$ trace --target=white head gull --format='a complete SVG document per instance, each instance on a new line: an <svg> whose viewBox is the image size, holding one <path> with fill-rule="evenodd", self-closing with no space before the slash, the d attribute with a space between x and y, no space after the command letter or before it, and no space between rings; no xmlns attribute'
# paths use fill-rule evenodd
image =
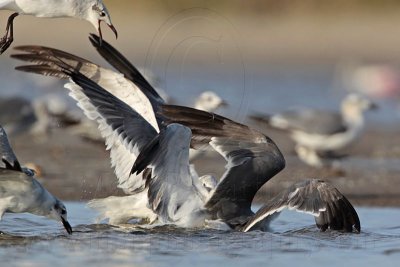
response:
<svg viewBox="0 0 400 267"><path fill-rule="evenodd" d="M34 46L26 46L17 48L28 53L13 56L36 64L17 68L26 71L63 78L69 76L73 81L65 85L88 117L97 121L111 151L112 164L116 167L116 173L119 180L119 186L132 195L125 198L95 201L94 206L104 205L103 212L110 211L108 203L130 205L120 209L130 213L121 215L118 219L140 218L187 227L204 226L208 220L220 221L234 229L245 231L265 228L270 216L286 207L315 215L318 227L324 230L328 228L347 231L360 231L360 224L356 211L344 196L333 187L320 180L311 180L297 184L285 191L273 203L269 202L256 214L252 213L251 206L255 194L267 181L284 168L285 162L283 156L273 141L263 134L243 125L218 115L185 107L165 105L156 92L131 64L122 67L118 70L126 75L111 73L87 61L61 51L49 48ZM216 187L211 186L211 191L193 170L189 162L189 148L207 145L211 146L227 160L226 170ZM121 55L114 52L107 59L116 64L123 62ZM129 86L130 90L129 96L122 94L124 86ZM111 52L109 45L104 43L99 49ZM112 79L118 79L119 85L111 84ZM136 201L128 204L128 197Z"/></svg>
<svg viewBox="0 0 400 267"><path fill-rule="evenodd" d="M21 14L26 15L30 15L38 17L54 18L65 17L72 17L89 21L97 30L101 38L102 34L100 22L105 22L117 36L117 32L111 21L111 19L108 11L102 0L22 0L0 0L0 9L13 11L15 12L8 19L5 36L0 39L0 55L10 46L13 41L13 21L15 17Z"/></svg>
<svg viewBox="0 0 400 267"><path fill-rule="evenodd" d="M275 128L289 132L291 138L295 141L296 145L295 149L300 159L313 166L320 167L328 165L336 158L333 153L348 146L357 140L365 127L364 112L376 108L375 104L368 99L360 95L354 94L349 94L342 102L340 113L332 112L324 110L302 109L292 110L270 116L261 115L257 115L250 117L254 120L264 122Z"/></svg>
<svg viewBox="0 0 400 267"><path fill-rule="evenodd" d="M205 111L210 112L214 112L219 108L223 106L226 106L227 104L223 99L214 92L212 91L205 91L200 94L195 103L194 108L196 109Z"/></svg>
<svg viewBox="0 0 400 267"><path fill-rule="evenodd" d="M16 157L9 143L6 133L0 125L0 154L2 162L0 164L0 221L5 213L24 213L26 212L45 217L62 222L63 225L68 233L72 234L72 229L67 220L67 211L64 204L45 189L34 177L34 172L30 169L21 166Z"/></svg>

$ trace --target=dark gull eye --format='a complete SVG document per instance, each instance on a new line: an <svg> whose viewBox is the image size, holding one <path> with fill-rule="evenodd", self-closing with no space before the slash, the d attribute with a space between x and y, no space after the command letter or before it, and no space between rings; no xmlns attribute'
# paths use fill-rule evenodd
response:
<svg viewBox="0 0 400 267"><path fill-rule="evenodd" d="M64 209L61 210L61 215L65 215L66 214L66 210Z"/></svg>
<svg viewBox="0 0 400 267"><path fill-rule="evenodd" d="M103 11L101 12L100 13L100 17L105 17L106 15L107 14Z"/></svg>

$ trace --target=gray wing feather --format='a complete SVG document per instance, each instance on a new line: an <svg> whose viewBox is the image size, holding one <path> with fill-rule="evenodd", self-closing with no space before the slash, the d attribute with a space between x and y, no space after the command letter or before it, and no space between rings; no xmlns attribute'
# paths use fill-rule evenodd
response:
<svg viewBox="0 0 400 267"><path fill-rule="evenodd" d="M341 115L342 114L321 110L304 109L302 110L294 110L275 115L269 118L269 122L272 126L276 126L283 125L282 129L293 130L298 130L306 132L306 133L328 135L342 132L346 131L347 127Z"/></svg>
<svg viewBox="0 0 400 267"><path fill-rule="evenodd" d="M182 215L188 215L185 211L192 212L199 208L202 202L196 190L200 186L195 183L199 183L197 179L192 179L189 164L189 151L191 135L190 129L184 126L177 124L170 124L141 151L132 169L132 172L139 173L149 166L152 170L152 175L147 183L149 188L148 191L149 203L152 209L159 215L159 219L163 222L177 222L182 219Z"/></svg>
<svg viewBox="0 0 400 267"><path fill-rule="evenodd" d="M140 176L130 175L130 170L138 154L138 150L136 146L131 146L129 137L137 125L141 126L137 129L144 129L142 137L146 135L147 123L142 120L140 122L128 117L129 107L133 107L137 113L133 117L139 115L147 120L158 131L158 127L153 110L147 97L131 82L123 77L123 75L100 67L86 60L62 51L56 49L38 46L24 46L16 48L29 54L23 54L13 55L14 58L30 62L36 65L17 67L20 70L36 73L43 75L49 75L61 78L68 78L72 72L78 72L83 74L95 83L89 84L92 88L96 87L95 82L100 87L108 91L108 96L100 94L101 98L95 99L98 103L94 105L93 101L85 94L83 89L73 83L69 83L64 86L70 90L70 96L77 100L79 108L80 106L87 117L98 122L100 132L106 141L107 147L110 151L111 162L119 182L118 187L122 188L126 193L131 194L143 189L145 185L141 175ZM108 97L121 100L114 106L108 102ZM144 142L148 139L140 140L140 134L137 141ZM100 111L97 106L97 104L104 108ZM152 133L148 135L150 141L152 138ZM129 119L135 124L130 125ZM122 109L120 115L118 109ZM90 90L86 91L90 95ZM127 103L124 106L122 102Z"/></svg>
<svg viewBox="0 0 400 267"><path fill-rule="evenodd" d="M21 165L20 164L17 158L12 149L10 144L6 133L2 126L0 124L0 154L2 161L1 159L0 166L1 168L13 170L18 171L22 171Z"/></svg>
<svg viewBox="0 0 400 267"><path fill-rule="evenodd" d="M75 83L81 87L83 92L90 100L90 101L96 109L106 121L109 126L116 132L122 142L128 147L136 146L139 151L157 135L157 131L138 113L124 102L113 95L85 76L77 72L71 72L65 69L65 72Z"/></svg>
<svg viewBox="0 0 400 267"><path fill-rule="evenodd" d="M132 107L154 127L158 130L158 126L150 99L145 93L148 91L143 90L126 78L122 74L99 66L87 60L60 50L52 48L40 46L21 46L13 48L26 53L24 54L15 54L11 56L13 58L35 64L36 65L19 66L15 68L18 70L52 76L59 78L69 78L63 71L63 67L67 66L74 71L78 71L100 85L102 87Z"/></svg>
<svg viewBox="0 0 400 267"><path fill-rule="evenodd" d="M66 71L73 81L82 88L82 92L86 95L92 106L96 110L95 114L100 114L98 120L101 126L110 128L110 131L103 130L102 132L112 132L115 137L109 137L106 139L111 141L107 144L112 146L111 153L112 164L120 168L115 170L119 172L119 186L128 193L134 193L142 190L146 187L145 182L142 177L129 174L129 168L136 158L135 157L143 147L157 135L157 131L138 113L125 103L108 92L82 74ZM127 149L131 151L130 155L123 151ZM116 136L120 142L114 141Z"/></svg>
<svg viewBox="0 0 400 267"><path fill-rule="evenodd" d="M266 136L248 127L218 115L190 108L177 106L170 106L164 105L161 110L161 113L167 123L178 123L189 127L192 131L192 146L195 147L200 144L204 144L208 143L227 160L226 171L205 206L216 218L222 219L227 222L233 227L237 227L236 223L239 217L253 215L251 208L251 204L255 194L263 184L284 168L285 162L283 156L273 141Z"/></svg>
<svg viewBox="0 0 400 267"><path fill-rule="evenodd" d="M349 201L332 185L320 180L314 179L300 182L293 185L270 200L255 214L253 218L249 220L242 230L246 232L255 228L258 224L267 219L273 214L281 211L286 208L314 215L317 226L323 231L329 228L333 230L340 230L348 232L356 231L360 232L361 228L359 219L356 211Z"/></svg>

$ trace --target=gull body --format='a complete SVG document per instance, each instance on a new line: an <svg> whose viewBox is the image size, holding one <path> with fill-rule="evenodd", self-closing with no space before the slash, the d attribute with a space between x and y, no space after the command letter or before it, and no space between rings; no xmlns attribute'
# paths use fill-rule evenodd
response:
<svg viewBox="0 0 400 267"><path fill-rule="evenodd" d="M67 220L67 211L64 204L45 189L34 177L34 172L31 170L20 165L8 141L7 136L3 128L0 125L0 151L2 162L0 166L0 221L5 213L29 213L40 216L44 216L54 220L60 221L64 226L67 232L71 235L72 229Z"/></svg>
<svg viewBox="0 0 400 267"><path fill-rule="evenodd" d="M318 167L329 165L336 160L333 153L346 147L356 141L362 133L365 127L364 113L369 110L376 108L375 104L365 97L355 94L349 94L342 102L340 112L333 112L322 110L306 109L308 108L292 110L270 116L260 115L251 116L253 120L264 122L275 128L287 132L296 144L295 149L300 159L310 165Z"/></svg>
<svg viewBox="0 0 400 267"><path fill-rule="evenodd" d="M103 22L107 24L117 36L117 32L111 21L111 18L107 9L102 0L0 0L0 10L8 10L16 12L9 17L6 28L6 33L0 42L0 54L4 52L9 47L13 41L13 21L17 15L31 15L37 17L51 18L70 17L81 19L90 22L97 30L100 36L102 36L100 24Z"/></svg>

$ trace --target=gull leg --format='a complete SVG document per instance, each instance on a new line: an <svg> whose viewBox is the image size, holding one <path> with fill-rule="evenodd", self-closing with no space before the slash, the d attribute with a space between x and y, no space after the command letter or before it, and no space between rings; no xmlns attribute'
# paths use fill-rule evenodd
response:
<svg viewBox="0 0 400 267"><path fill-rule="evenodd" d="M13 13L8 19L6 29L6 34L1 38L0 43L0 54L7 50L13 41L13 20L20 14L16 13Z"/></svg>
<svg viewBox="0 0 400 267"><path fill-rule="evenodd" d="M0 221L1 221L3 216L7 210L10 206L12 202L14 197L13 196L9 196L9 197L0 198Z"/></svg>

